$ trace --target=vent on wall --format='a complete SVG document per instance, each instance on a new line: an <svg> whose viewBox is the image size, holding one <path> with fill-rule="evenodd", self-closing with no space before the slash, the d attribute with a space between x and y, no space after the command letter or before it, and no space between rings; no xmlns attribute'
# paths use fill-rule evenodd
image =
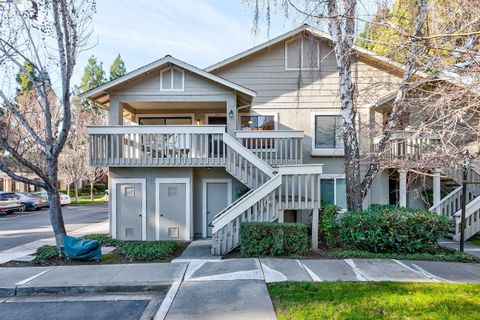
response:
<svg viewBox="0 0 480 320"><path fill-rule="evenodd" d="M177 227L168 227L168 237L171 238L178 238L179 236L179 228Z"/></svg>
<svg viewBox="0 0 480 320"><path fill-rule="evenodd" d="M126 239L127 237L129 238L134 237L134 228L125 228L125 235Z"/></svg>
<svg viewBox="0 0 480 320"><path fill-rule="evenodd" d="M178 195L177 194L177 187L168 187L168 191L167 192L169 197L174 196Z"/></svg>

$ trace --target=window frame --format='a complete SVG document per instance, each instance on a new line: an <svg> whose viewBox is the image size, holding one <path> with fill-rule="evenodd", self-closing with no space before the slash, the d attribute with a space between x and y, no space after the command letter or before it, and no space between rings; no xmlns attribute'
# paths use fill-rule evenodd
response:
<svg viewBox="0 0 480 320"><path fill-rule="evenodd" d="M304 42L305 36L303 36L297 37L299 36L293 38L286 41L285 40L284 54L285 58L284 61L285 65L285 69L286 71L313 70L320 70L320 41L317 39L313 37L311 39L316 42L317 46L317 66L316 68L308 67L304 67ZM288 44L297 40L300 39L300 67L298 68L294 68L288 67Z"/></svg>
<svg viewBox="0 0 480 320"><path fill-rule="evenodd" d="M180 91L184 91L185 89L185 72L183 69L173 66L161 70L160 73L160 91L163 92ZM173 88L174 82L174 70L179 71L181 74L181 79L182 87L179 89L175 89ZM163 73L165 73L166 72L171 72L170 81L170 85L171 85L170 89L164 89L163 86Z"/></svg>
<svg viewBox="0 0 480 320"><path fill-rule="evenodd" d="M191 120L191 125L194 125L195 114L193 113L181 113L175 114L177 113L173 113L171 114L136 114L135 117L135 123L136 125L140 125L139 121L143 118L190 118Z"/></svg>
<svg viewBox="0 0 480 320"><path fill-rule="evenodd" d="M333 185L334 197L334 203L332 204L338 205L337 196L337 180L340 179L346 180L346 178L345 174L322 174L320 178L320 180L332 180L334 181ZM346 208L342 208L342 212L346 211ZM321 198L321 193L320 195L320 200ZM346 203L346 198L345 201Z"/></svg>
<svg viewBox="0 0 480 320"><path fill-rule="evenodd" d="M341 116L340 112L315 112L311 114L311 125L312 143L311 156L344 156L344 146L335 148L316 148L315 139L316 141L316 125L315 121L317 116Z"/></svg>
<svg viewBox="0 0 480 320"><path fill-rule="evenodd" d="M239 131L253 131L251 130L246 130L242 129L241 124L241 120L242 116L265 116L265 117L269 116L273 116L274 122L274 129L272 130L263 130L266 131L274 131L278 130L278 114L277 112L269 113L262 114L253 112L248 112L250 113L239 113L237 119L237 127Z"/></svg>

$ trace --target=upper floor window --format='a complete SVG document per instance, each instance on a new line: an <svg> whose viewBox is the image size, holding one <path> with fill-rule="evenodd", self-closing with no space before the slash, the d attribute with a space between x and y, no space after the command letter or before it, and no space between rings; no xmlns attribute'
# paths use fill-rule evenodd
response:
<svg viewBox="0 0 480 320"><path fill-rule="evenodd" d="M161 91L184 91L184 71L175 67L165 69L160 72L161 86Z"/></svg>
<svg viewBox="0 0 480 320"><path fill-rule="evenodd" d="M274 116L253 115L249 115L247 116L241 116L241 130L274 130L275 128L274 124L275 124Z"/></svg>
<svg viewBox="0 0 480 320"><path fill-rule="evenodd" d="M190 117L171 116L167 117L163 117L159 116L160 117L139 117L138 121L140 125L191 125L192 123L192 118Z"/></svg>
<svg viewBox="0 0 480 320"><path fill-rule="evenodd" d="M298 37L285 42L285 70L319 70L320 64L320 53L319 44L318 40L317 40L312 37L305 36L301 37Z"/></svg>
<svg viewBox="0 0 480 320"><path fill-rule="evenodd" d="M313 118L312 129L314 136L312 140L312 155L327 156L343 155L344 149L341 125L341 116L332 114L315 114Z"/></svg>

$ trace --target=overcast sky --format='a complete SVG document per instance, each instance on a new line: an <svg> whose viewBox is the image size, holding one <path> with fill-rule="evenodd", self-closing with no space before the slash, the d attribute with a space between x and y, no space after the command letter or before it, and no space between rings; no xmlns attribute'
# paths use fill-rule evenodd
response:
<svg viewBox="0 0 480 320"><path fill-rule="evenodd" d="M73 80L74 85L79 82L89 56L94 55L103 63L108 76L108 70L115 56L120 52L128 72L169 54L201 68L208 66L290 30L304 23L299 17L290 17L287 21L281 12L273 12L270 36L267 35L267 25L264 20L260 25L260 33L256 36L252 33L253 17L253 9L240 0L97 0L97 13L93 22L94 31L90 39L90 49L80 55Z"/></svg>

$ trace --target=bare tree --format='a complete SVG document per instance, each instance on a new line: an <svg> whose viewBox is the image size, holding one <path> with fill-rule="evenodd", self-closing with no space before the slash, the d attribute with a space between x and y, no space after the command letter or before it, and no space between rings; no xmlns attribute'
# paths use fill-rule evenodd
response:
<svg viewBox="0 0 480 320"><path fill-rule="evenodd" d="M421 90L416 82L420 79L425 78L426 74L419 71L438 70L439 67L431 50L445 50L445 42L438 39L454 39L458 41L458 37L478 37L479 32L462 33L458 26L450 25L450 30L430 28L425 27L429 12L430 2L426 0L415 1L413 13L413 28L406 30L398 30L403 36L402 42L395 45L406 50L406 60L403 68L401 80L395 89L396 93L391 106L391 112L385 117L381 130L378 130L379 140L376 144L375 152L362 152L359 141L360 131L358 124L358 90L352 68L357 58L355 45L357 22L364 20L358 15L359 3L355 0L319 0L315 1L289 0L274 2L266 0L252 0L254 9L254 30L258 30L258 25L262 10L265 11L268 24L270 26L270 14L273 6L279 6L285 9L286 18L292 10L303 19L319 26L326 26L330 35L335 54L339 76L339 100L341 112L344 148L345 152L345 167L347 199L347 206L349 210L359 210L376 176L385 166L383 154L388 151L389 142L396 130L402 128L404 116L409 113L409 109L413 104L408 100L416 94L411 89ZM397 27L382 21L375 22L390 28ZM438 97L439 90L430 96L429 105L434 97ZM360 169L366 165L365 173ZM440 153L436 153L436 158L441 157ZM473 22L479 20L470 18ZM431 129L433 126L423 126Z"/></svg>
<svg viewBox="0 0 480 320"><path fill-rule="evenodd" d="M0 87L0 97L3 101L4 111L0 124L0 145L14 161L37 175L40 180L34 180L17 175L6 162L0 160L0 169L14 180L34 185L43 188L47 191L50 204L50 218L59 252L63 246L63 238L66 233L58 193L58 158L66 142L71 124L71 79L79 50L83 47L90 32L90 22L95 9L93 0L70 1L64 0L38 1L30 0L21 5L3 4L0 11L0 65L2 76ZM27 93L28 103L17 97L14 84L15 74L19 68L32 82L32 87ZM60 85L58 89L51 85L49 75L58 77ZM33 67L31 71L23 67L26 62ZM34 118L27 116L32 110L36 113Z"/></svg>

